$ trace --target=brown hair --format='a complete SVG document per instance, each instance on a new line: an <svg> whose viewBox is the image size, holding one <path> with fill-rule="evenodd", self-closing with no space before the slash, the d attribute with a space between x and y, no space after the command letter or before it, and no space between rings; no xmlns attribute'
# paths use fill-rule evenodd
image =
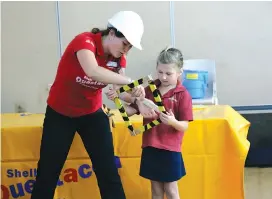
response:
<svg viewBox="0 0 272 199"><path fill-rule="evenodd" d="M159 63L164 64L175 64L178 68L180 71L183 67L183 57L182 53L179 49L171 47L167 47L167 48L160 52L160 53L157 59L157 66Z"/></svg>
<svg viewBox="0 0 272 199"><path fill-rule="evenodd" d="M101 30L98 28L94 28L90 31L95 34L100 33L101 33L102 36L105 36L109 34L110 30L113 30L115 34L118 38L121 38L125 36L119 31L115 28L113 27L109 27L106 29Z"/></svg>

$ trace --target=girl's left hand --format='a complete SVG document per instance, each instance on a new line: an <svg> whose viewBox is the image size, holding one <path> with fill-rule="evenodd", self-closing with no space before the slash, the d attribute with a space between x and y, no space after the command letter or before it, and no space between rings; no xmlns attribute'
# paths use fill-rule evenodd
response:
<svg viewBox="0 0 272 199"><path fill-rule="evenodd" d="M167 114L162 113L161 112L159 116L161 120L164 124L171 125L176 122L176 119L171 109L170 109L168 113L167 111Z"/></svg>
<svg viewBox="0 0 272 199"><path fill-rule="evenodd" d="M115 98L119 96L118 95L116 91L117 90L112 89L114 88L109 87L109 90L106 92L105 93L108 99L114 101Z"/></svg>

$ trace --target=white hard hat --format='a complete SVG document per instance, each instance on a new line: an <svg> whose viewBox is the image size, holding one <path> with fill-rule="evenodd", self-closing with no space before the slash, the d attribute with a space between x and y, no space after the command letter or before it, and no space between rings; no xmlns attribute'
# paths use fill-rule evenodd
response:
<svg viewBox="0 0 272 199"><path fill-rule="evenodd" d="M112 26L122 33L125 37L131 44L133 46L139 49L140 50L142 50L141 41L144 30L144 25L142 20L140 16L136 13L132 11L121 11L117 13L114 16L108 20L109 24L108 27Z"/></svg>

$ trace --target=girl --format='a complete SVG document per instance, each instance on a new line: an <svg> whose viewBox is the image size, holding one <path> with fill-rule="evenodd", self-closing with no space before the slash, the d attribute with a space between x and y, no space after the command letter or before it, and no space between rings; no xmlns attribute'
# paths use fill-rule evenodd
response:
<svg viewBox="0 0 272 199"><path fill-rule="evenodd" d="M125 107L128 114L132 115L140 112L144 116L143 123L145 124L155 119L161 118L162 123L143 133L142 142L142 152L140 172L140 176L151 180L152 196L153 199L163 199L165 193L168 199L179 199L179 194L177 182L180 179L186 174L181 151L181 146L184 134L188 127L188 122L193 120L192 107L192 100L190 95L186 89L182 86L180 82L183 64L183 57L181 51L175 48L167 48L160 53L158 57L156 70L158 75L158 78L155 83L160 93L162 100L168 114L160 113L156 113L147 107L137 98L134 103ZM146 92L146 98L154 102L154 97L148 86L145 90ZM116 95L112 90L107 93L108 98L113 100Z"/></svg>

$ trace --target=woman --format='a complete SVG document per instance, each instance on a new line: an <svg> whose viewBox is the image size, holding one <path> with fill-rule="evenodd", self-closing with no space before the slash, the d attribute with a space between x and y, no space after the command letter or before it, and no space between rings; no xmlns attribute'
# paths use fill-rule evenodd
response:
<svg viewBox="0 0 272 199"><path fill-rule="evenodd" d="M128 77L124 76L124 69L126 65L125 55L133 46L141 50L141 40L144 30L143 21L137 13L130 11L121 11L114 15L109 21L107 29L101 31L96 28L91 32L87 32L77 35L68 45L60 61L55 80L51 88L47 102L48 104L45 115L40 152L40 158L38 164L36 180L31 198L34 199L53 199L58 179L66 159L75 134L78 132L91 159L96 176L102 199L124 199L125 195L114 159L113 141L108 118L102 109L102 89L109 84L120 86L131 83L132 80ZM131 94L126 94L119 97L128 102L133 102L136 97L143 98L145 94L143 87L134 88Z"/></svg>

